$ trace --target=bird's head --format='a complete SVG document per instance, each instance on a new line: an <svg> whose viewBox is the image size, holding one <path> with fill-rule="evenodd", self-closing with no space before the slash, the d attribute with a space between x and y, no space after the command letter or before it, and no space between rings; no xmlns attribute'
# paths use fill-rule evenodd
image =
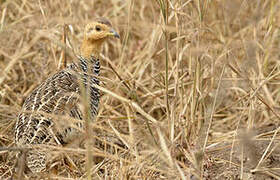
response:
<svg viewBox="0 0 280 180"><path fill-rule="evenodd" d="M83 43L81 49L81 55L87 58L89 58L91 55L98 56L101 50L101 47L104 41L109 37L113 37L120 38L119 34L113 29L111 24L107 19L103 18L102 18L95 19L97 20L86 25L84 32L84 38Z"/></svg>

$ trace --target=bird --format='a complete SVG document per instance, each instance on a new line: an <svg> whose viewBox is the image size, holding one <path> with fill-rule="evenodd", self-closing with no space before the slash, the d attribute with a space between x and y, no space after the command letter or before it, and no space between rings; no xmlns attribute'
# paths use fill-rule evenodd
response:
<svg viewBox="0 0 280 180"><path fill-rule="evenodd" d="M31 92L24 102L21 110L17 118L15 129L15 144L19 147L25 147L30 149L25 156L26 167L33 173L42 172L46 170L47 156L45 152L32 148L34 145L47 144L59 144L64 145L70 142L81 132L74 128L67 123L61 125L61 119L55 117L69 117L82 120L75 124L82 129L83 127L84 116L83 118L82 95L84 91L86 98L89 101L90 119L94 119L98 111L100 93L98 89L95 85L99 85L100 82L98 77L100 70L100 66L99 55L102 49L103 43L110 37L120 38L119 34L113 28L111 23L108 19L101 17L91 22L85 26L83 37L83 41L80 47L80 54L76 56L76 61L65 68L59 71L44 81Z"/></svg>

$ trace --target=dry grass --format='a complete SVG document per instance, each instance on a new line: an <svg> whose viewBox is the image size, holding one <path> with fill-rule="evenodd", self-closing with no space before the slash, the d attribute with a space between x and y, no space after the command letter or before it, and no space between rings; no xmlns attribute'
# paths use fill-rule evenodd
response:
<svg viewBox="0 0 280 180"><path fill-rule="evenodd" d="M67 34L76 53L81 42L84 25L95 17L102 16L109 18L121 36L121 41L112 40L104 46L101 76L102 82L101 86L102 96L98 118L90 126L115 135L126 147L116 145L112 142L107 142L116 148L114 152L102 151L90 145L81 148L42 146L37 148L47 148L53 156L49 163L49 171L32 178L67 179L109 179L113 177L117 179L197 179L255 179L280 178L279 133L280 108L279 81L280 76L279 61L279 42L280 2L276 0L266 1L258 1L254 0L220 1L199 0L193 1L171 0L167 1L159 0L123 1L119 0L103 1L86 1L0 0L0 147L0 179L6 179L14 173L15 159L14 137L13 133L17 115L25 98L41 82L56 71L64 48L62 41L64 23L72 25L73 32ZM66 56L68 62L73 58L73 52L68 46ZM90 158L97 160L96 156L105 158L94 164Z"/></svg>

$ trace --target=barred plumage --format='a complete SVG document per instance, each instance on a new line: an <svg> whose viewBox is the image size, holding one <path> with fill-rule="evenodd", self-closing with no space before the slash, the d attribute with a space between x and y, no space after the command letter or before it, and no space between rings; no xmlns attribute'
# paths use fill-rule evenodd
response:
<svg viewBox="0 0 280 180"><path fill-rule="evenodd" d="M60 117L70 117L82 120L83 118L83 111L81 107L81 88L85 88L85 95L90 97L90 107L92 120L97 113L100 95L98 89L93 86L93 84L99 84L98 76L100 71L100 65L98 57L103 41L109 36L120 37L111 27L110 23L105 19L99 19L98 21L88 24L85 29L84 40L81 49L81 56L78 55L79 63L74 63L70 65L65 69L58 72L38 86L29 96L25 101L23 105L22 110L18 117L15 132L15 141L18 146L25 147L32 147L32 145L41 144L66 144L71 141L79 134L78 130L64 124L63 123ZM43 171L46 167L46 162L48 158L44 152L33 149L28 152L26 158L27 165L32 172L38 172ZM82 123L77 123L78 126L83 127Z"/></svg>

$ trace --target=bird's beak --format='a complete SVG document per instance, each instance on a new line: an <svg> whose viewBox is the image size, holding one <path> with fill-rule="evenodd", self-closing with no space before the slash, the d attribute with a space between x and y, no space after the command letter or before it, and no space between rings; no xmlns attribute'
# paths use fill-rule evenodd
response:
<svg viewBox="0 0 280 180"><path fill-rule="evenodd" d="M120 35L113 29L111 29L109 33L110 36L113 36L119 39L120 37Z"/></svg>

